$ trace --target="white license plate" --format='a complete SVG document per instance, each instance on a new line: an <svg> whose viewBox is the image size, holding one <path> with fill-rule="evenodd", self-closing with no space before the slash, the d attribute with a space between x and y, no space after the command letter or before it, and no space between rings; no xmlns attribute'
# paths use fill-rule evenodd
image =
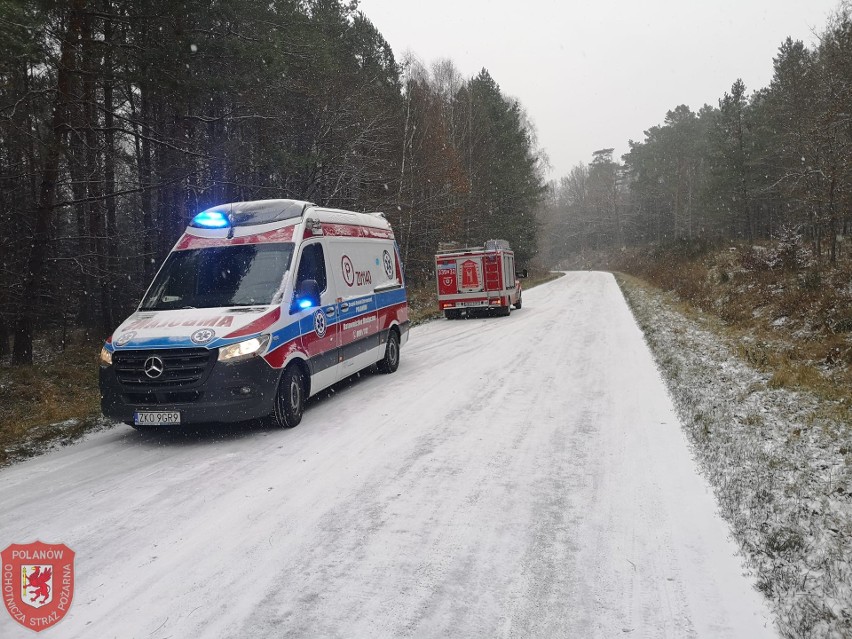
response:
<svg viewBox="0 0 852 639"><path fill-rule="evenodd" d="M475 301L473 302L462 302L461 305L464 306L468 307L483 306L487 306L488 302L479 301Z"/></svg>
<svg viewBox="0 0 852 639"><path fill-rule="evenodd" d="M176 411L142 411L134 413L134 423L137 425L178 425L181 423L180 416L180 412Z"/></svg>

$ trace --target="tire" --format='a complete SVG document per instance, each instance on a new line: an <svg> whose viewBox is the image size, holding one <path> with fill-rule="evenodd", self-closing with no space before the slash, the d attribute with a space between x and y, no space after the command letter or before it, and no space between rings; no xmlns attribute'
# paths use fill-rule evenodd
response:
<svg viewBox="0 0 852 639"><path fill-rule="evenodd" d="M284 428L293 428L299 424L304 412L306 396L305 376L301 368L296 365L290 365L284 372L281 377L275 399L273 417L277 426Z"/></svg>
<svg viewBox="0 0 852 639"><path fill-rule="evenodd" d="M511 303L510 299L507 298L507 302L510 302L505 306L501 306L498 311L498 316L509 316L511 312Z"/></svg>
<svg viewBox="0 0 852 639"><path fill-rule="evenodd" d="M521 309L522 305L522 295L519 294L518 298L515 304L515 309Z"/></svg>
<svg viewBox="0 0 852 639"><path fill-rule="evenodd" d="M377 368L380 373L386 374L390 374L394 372L398 369L400 357L400 342L399 335L393 328L389 333L384 358L377 363Z"/></svg>
<svg viewBox="0 0 852 639"><path fill-rule="evenodd" d="M447 320L452 320L460 319L461 311L457 309L450 309L443 312Z"/></svg>

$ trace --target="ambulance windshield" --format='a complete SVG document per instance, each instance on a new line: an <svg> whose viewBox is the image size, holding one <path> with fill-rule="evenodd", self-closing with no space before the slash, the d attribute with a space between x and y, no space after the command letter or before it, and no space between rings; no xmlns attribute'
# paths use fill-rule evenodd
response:
<svg viewBox="0 0 852 639"><path fill-rule="evenodd" d="M265 305L279 302L283 293L283 278L290 266L294 245L290 243L274 243L224 246L175 251L170 254L142 302L139 310L171 310L175 309Z"/></svg>

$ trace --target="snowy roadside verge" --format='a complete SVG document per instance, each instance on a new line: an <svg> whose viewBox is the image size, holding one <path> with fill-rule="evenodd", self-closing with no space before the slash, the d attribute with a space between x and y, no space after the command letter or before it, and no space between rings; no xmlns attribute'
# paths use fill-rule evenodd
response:
<svg viewBox="0 0 852 639"><path fill-rule="evenodd" d="M674 297L647 287L632 278L618 275L617 279L668 386L699 464L714 488L721 512L757 577L759 589L769 598L783 636L793 638L817 637L836 638L852 636L852 426L833 420L814 395L769 387L769 375L756 370L737 358L735 345L712 329L712 322L698 315L695 319L679 311Z"/></svg>

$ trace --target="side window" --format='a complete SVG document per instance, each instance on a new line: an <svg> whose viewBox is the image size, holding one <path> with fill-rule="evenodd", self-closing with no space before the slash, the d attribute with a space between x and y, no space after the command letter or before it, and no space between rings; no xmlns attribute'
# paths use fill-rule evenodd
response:
<svg viewBox="0 0 852 639"><path fill-rule="evenodd" d="M327 280L324 256L322 245L318 243L314 243L304 247L301 257L297 274L296 287L296 291L304 280L313 279L317 281L320 291L323 292L327 289Z"/></svg>

